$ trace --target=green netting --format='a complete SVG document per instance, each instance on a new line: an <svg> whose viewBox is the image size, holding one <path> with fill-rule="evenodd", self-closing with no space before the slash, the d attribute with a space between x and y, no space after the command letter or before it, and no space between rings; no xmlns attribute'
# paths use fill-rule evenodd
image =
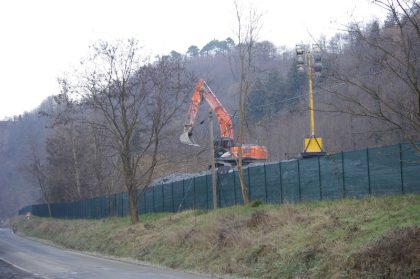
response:
<svg viewBox="0 0 420 279"><path fill-rule="evenodd" d="M249 181L248 185L249 189L250 195L251 200L256 200L267 201L266 176L265 171L265 167L266 166L262 165L260 166L248 167Z"/></svg>
<svg viewBox="0 0 420 279"><path fill-rule="evenodd" d="M163 190L163 185L157 185L151 188L155 189L154 190L154 203L155 201L154 208L154 212L162 212L164 211L164 207Z"/></svg>
<svg viewBox="0 0 420 279"><path fill-rule="evenodd" d="M154 189L150 188L145 192L145 213L150 213L154 212L154 205L153 194L153 190Z"/></svg>
<svg viewBox="0 0 420 279"><path fill-rule="evenodd" d="M33 215L44 216L49 216L48 209L47 205L45 204L38 204L39 205L36 205L35 214Z"/></svg>
<svg viewBox="0 0 420 279"><path fill-rule="evenodd" d="M203 209L208 209L207 198L208 200L207 193L207 189L206 176L199 176L195 178L195 184L196 204L196 208Z"/></svg>
<svg viewBox="0 0 420 279"><path fill-rule="evenodd" d="M236 204L242 204L244 203L240 183L239 175L237 171L234 172L234 182L235 190ZM248 168L244 168L246 169L243 169L243 176L245 185L249 185L249 181Z"/></svg>
<svg viewBox="0 0 420 279"><path fill-rule="evenodd" d="M400 193L402 188L401 181L401 170L400 151L399 146L389 146L389 147L369 149L369 161L370 181L371 193L375 195L391 194Z"/></svg>
<svg viewBox="0 0 420 279"><path fill-rule="evenodd" d="M116 196L115 194L111 194L110 196L109 194L108 200L109 212L108 216L117 216L116 200Z"/></svg>
<svg viewBox="0 0 420 279"><path fill-rule="evenodd" d="M281 201L281 197L282 187L280 179L280 165L279 163L276 163L272 164L265 164L266 178L267 199L266 201L270 203L280 203Z"/></svg>
<svg viewBox="0 0 420 279"><path fill-rule="evenodd" d="M212 209L213 207L213 199L212 182L212 176L210 175L206 175L207 194L207 204L209 209Z"/></svg>
<svg viewBox="0 0 420 279"><path fill-rule="evenodd" d="M367 194L371 193L369 177L368 178L369 172L367 156L368 154L367 150L361 150L359 151L355 151L343 153L344 177L344 195L347 197L361 197Z"/></svg>
<svg viewBox="0 0 420 279"><path fill-rule="evenodd" d="M95 219L99 217L100 215L100 199L98 198L93 198L93 215Z"/></svg>
<svg viewBox="0 0 420 279"><path fill-rule="evenodd" d="M320 200L321 194L320 177L319 158L309 158L304 160L300 160L299 163L300 187L300 201L307 200Z"/></svg>
<svg viewBox="0 0 420 279"><path fill-rule="evenodd" d="M321 175L320 199L335 199L344 197L343 171L342 156L341 154L336 154L332 155L319 158L320 162L320 177Z"/></svg>
<svg viewBox="0 0 420 279"><path fill-rule="evenodd" d="M177 181L173 183L174 204L175 208L175 212L177 212L184 209L184 188L183 181Z"/></svg>
<svg viewBox="0 0 420 279"><path fill-rule="evenodd" d="M299 181L298 160L293 160L291 161L281 163L281 178L283 187L283 202L298 202L300 195Z"/></svg>
<svg viewBox="0 0 420 279"><path fill-rule="evenodd" d="M164 204L164 211L169 212L174 212L174 206L172 192L173 188L173 184L171 183L167 183L169 184L165 184L161 185L163 186Z"/></svg>
<svg viewBox="0 0 420 279"><path fill-rule="evenodd" d="M218 174L217 177L217 183L219 199L219 202L218 206L221 207L226 207L230 206L235 205L235 201L234 180L234 175L232 171L231 173L223 174Z"/></svg>
<svg viewBox="0 0 420 279"><path fill-rule="evenodd" d="M123 192L121 195L122 203L121 201L122 205L122 216L126 216L129 215L129 209L128 194L127 192Z"/></svg>
<svg viewBox="0 0 420 279"><path fill-rule="evenodd" d="M146 209L146 206L144 196L142 193L142 192L139 188L136 192L137 200L137 210L139 213L140 214L144 214Z"/></svg>
<svg viewBox="0 0 420 279"><path fill-rule="evenodd" d="M251 200L258 199L273 203L292 202L311 199L320 200L347 197L359 197L369 194L378 195L400 193L420 193L420 155L412 145L406 144L348 152L323 157L297 160L256 166L250 166L244 169L244 182L248 187ZM212 197L211 174L175 182L152 186L142 197L140 189L137 193L139 213L169 211L174 212L185 209L212 209ZM127 192L105 196L64 203L51 203L52 216L59 218L102 218L110 216L127 216L129 212L129 205ZM236 170L230 173L218 175L218 207L224 207L243 203L238 174ZM38 204L25 207L19 210L19 214L25 214L29 211L38 216L49 216L47 204Z"/></svg>
<svg viewBox="0 0 420 279"><path fill-rule="evenodd" d="M185 179L187 180L183 180L184 189L183 200L183 209L194 209L194 183L193 179Z"/></svg>
<svg viewBox="0 0 420 279"><path fill-rule="evenodd" d="M420 154L412 145L406 144L401 145L403 174L402 177L403 184L402 193L420 193Z"/></svg>

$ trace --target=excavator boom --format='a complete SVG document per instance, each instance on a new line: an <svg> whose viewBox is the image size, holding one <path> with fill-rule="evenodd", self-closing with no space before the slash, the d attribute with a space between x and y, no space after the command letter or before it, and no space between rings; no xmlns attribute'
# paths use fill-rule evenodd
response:
<svg viewBox="0 0 420 279"><path fill-rule="evenodd" d="M242 159L245 164L251 163L257 160L267 160L267 147L253 144L244 144L241 146L236 146L234 143L234 129L233 129L231 117L211 90L204 80L200 79L195 88L190 106L188 111L186 124L184 126L184 130L180 137L180 141L185 144L196 146L200 146L194 143L191 138L198 111L203 99L207 102L216 115L220 129L220 138L214 142L215 148L215 156L217 161L217 165L231 166L236 165L240 152L242 155Z"/></svg>
<svg viewBox="0 0 420 279"><path fill-rule="evenodd" d="M198 111L204 98L214 112L217 118L219 125L220 129L221 137L229 138L233 139L234 135L234 131L232 125L232 121L230 116L218 99L205 82L204 80L200 79L195 88L189 108L187 118L186 124L184 126L184 132L180 137L180 141L185 144L196 146L199 146L193 142L191 138Z"/></svg>

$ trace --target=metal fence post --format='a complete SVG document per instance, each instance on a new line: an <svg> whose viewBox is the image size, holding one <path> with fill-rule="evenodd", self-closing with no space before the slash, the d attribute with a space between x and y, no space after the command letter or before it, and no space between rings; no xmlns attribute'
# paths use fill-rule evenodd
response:
<svg viewBox="0 0 420 279"><path fill-rule="evenodd" d="M249 193L249 200L252 201L252 192L251 183L250 174L250 170L248 166L247 170L248 182L249 187L248 185L249 190L248 195Z"/></svg>
<svg viewBox="0 0 420 279"><path fill-rule="evenodd" d="M265 195L265 202L267 202L268 198L267 187L267 183L266 170L266 166L264 162L264 169L263 167L264 171L264 179Z"/></svg>
<svg viewBox="0 0 420 279"><path fill-rule="evenodd" d="M196 209L196 190L195 179L195 175L193 178L193 209Z"/></svg>
<svg viewBox="0 0 420 279"><path fill-rule="evenodd" d="M399 147L399 152L400 168L400 173L401 187L401 191L403 195L405 192L404 186L403 171L403 158L402 149L402 145L400 142Z"/></svg>
<svg viewBox="0 0 420 279"><path fill-rule="evenodd" d="M164 185L166 184L162 184L161 186L162 190L162 211L165 212L165 200L164 189Z"/></svg>
<svg viewBox="0 0 420 279"><path fill-rule="evenodd" d="M367 168L368 184L368 191L370 195L372 193L371 184L370 172L369 155L369 148L367 148L366 151Z"/></svg>
<svg viewBox="0 0 420 279"><path fill-rule="evenodd" d="M172 203L172 211L175 212L174 199L174 184L175 183L171 182L171 189Z"/></svg>
<svg viewBox="0 0 420 279"><path fill-rule="evenodd" d="M185 181L183 178L182 183L182 194L183 192L181 205L183 208L183 205L185 201Z"/></svg>
<svg viewBox="0 0 420 279"><path fill-rule="evenodd" d="M303 200L302 199L301 194L301 185L300 170L300 160L297 160L298 177L298 185L299 201Z"/></svg>
<svg viewBox="0 0 420 279"><path fill-rule="evenodd" d="M346 192L345 177L345 169L344 158L344 154L345 153L341 152L342 174L342 182L343 194L343 198L347 197L346 196Z"/></svg>
<svg viewBox="0 0 420 279"><path fill-rule="evenodd" d="M234 197L235 205L237 205L237 201L236 186L236 177L235 172L231 172L233 173L233 187Z"/></svg>
<svg viewBox="0 0 420 279"><path fill-rule="evenodd" d="M320 158L321 157L317 157L318 169L319 186L321 188L319 188L320 190L320 199L322 202L323 198L322 183L321 174L320 159Z"/></svg>
<svg viewBox="0 0 420 279"><path fill-rule="evenodd" d="M153 212L156 212L155 207L155 187L152 187L152 200Z"/></svg>
<svg viewBox="0 0 420 279"><path fill-rule="evenodd" d="M220 208L222 203L221 202L221 186L220 188L221 179L220 179L218 174L216 172L216 178L217 176L216 182L217 182L216 184L217 188L216 186L217 200L218 204L217 208Z"/></svg>
<svg viewBox="0 0 420 279"><path fill-rule="evenodd" d="M142 189L142 193L141 195L143 198L144 209L144 213L147 213L147 205L146 192L148 191L143 191Z"/></svg>
<svg viewBox="0 0 420 279"><path fill-rule="evenodd" d="M209 209L209 192L208 177L206 174L205 178L206 177L205 179L206 183L206 205L208 211Z"/></svg>
<svg viewBox="0 0 420 279"><path fill-rule="evenodd" d="M283 204L283 192L282 177L282 166L281 168L282 163L280 161L279 164L279 176L280 192L280 203Z"/></svg>

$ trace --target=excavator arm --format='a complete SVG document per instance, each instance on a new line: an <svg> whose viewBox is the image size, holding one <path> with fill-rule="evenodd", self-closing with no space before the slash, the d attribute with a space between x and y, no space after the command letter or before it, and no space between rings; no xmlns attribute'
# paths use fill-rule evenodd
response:
<svg viewBox="0 0 420 279"><path fill-rule="evenodd" d="M217 118L219 125L220 129L221 137L230 138L234 139L234 132L231 117L211 90L204 80L200 79L196 85L188 111L186 124L184 126L184 132L180 137L180 141L185 144L199 146L193 142L191 138L198 111L203 99L208 103L210 107L214 112Z"/></svg>

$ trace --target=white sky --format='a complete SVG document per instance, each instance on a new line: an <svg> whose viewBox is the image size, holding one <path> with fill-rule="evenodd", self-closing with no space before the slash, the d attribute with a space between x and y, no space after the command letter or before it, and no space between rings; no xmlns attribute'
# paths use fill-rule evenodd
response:
<svg viewBox="0 0 420 279"><path fill-rule="evenodd" d="M89 45L99 40L118 39L133 37L139 40L147 54L168 54L172 49L184 54L190 45L196 45L200 48L212 39L223 40L230 36L235 40L234 32L236 23L233 0L5 0L0 0L0 119L35 109L46 97L58 93L57 77L77 66L81 58L87 54ZM351 20L366 21L375 18L383 18L384 11L378 7L369 4L369 0L238 0L242 4L249 3L263 14L262 22L263 26L259 36L260 40L268 40L279 46L283 44L293 48L296 43L310 41L310 33L317 39L322 33L330 37Z"/></svg>

